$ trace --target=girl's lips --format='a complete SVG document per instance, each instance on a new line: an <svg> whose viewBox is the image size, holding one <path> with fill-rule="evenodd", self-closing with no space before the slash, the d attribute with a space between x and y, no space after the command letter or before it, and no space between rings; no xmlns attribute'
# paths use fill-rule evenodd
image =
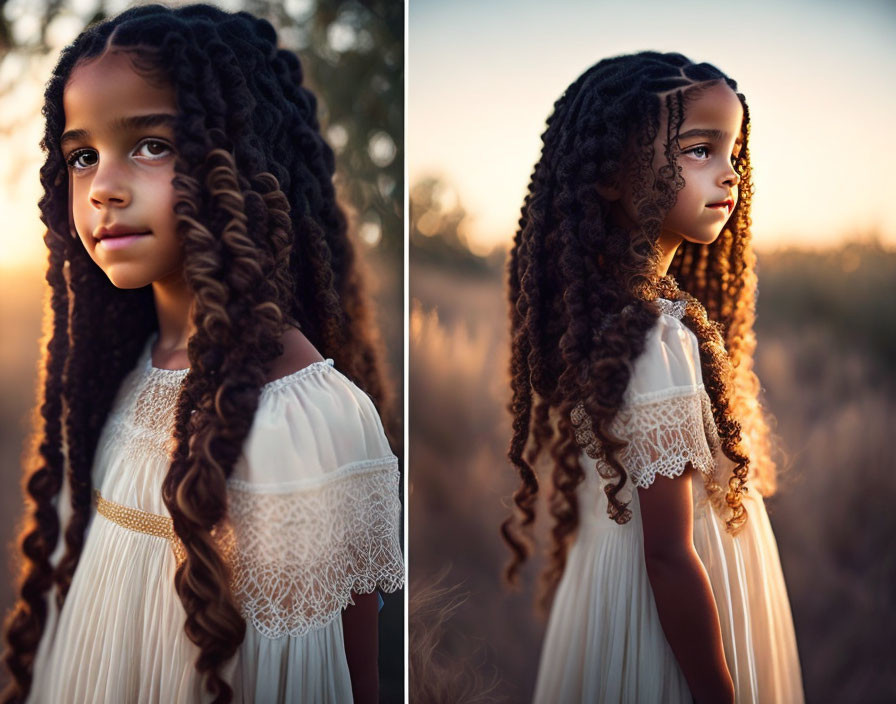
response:
<svg viewBox="0 0 896 704"><path fill-rule="evenodd" d="M136 234L110 237L106 237L100 240L97 245L98 247L102 247L107 250L115 250L125 248L140 238L149 234L149 232Z"/></svg>
<svg viewBox="0 0 896 704"><path fill-rule="evenodd" d="M707 207L714 208L724 208L730 211L732 207L731 201L725 201L717 203L709 204Z"/></svg>

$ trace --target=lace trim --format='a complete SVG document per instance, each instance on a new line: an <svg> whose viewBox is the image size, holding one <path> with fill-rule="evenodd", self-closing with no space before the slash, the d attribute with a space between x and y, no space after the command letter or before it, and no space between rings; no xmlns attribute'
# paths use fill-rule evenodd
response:
<svg viewBox="0 0 896 704"><path fill-rule="evenodd" d="M261 394L269 393L288 385L292 384L309 375L330 370L336 371L332 357L327 359L312 363L303 368L267 383L261 386ZM144 375L147 379L159 382L160 385L177 388L181 386L191 368L181 369L165 369L152 366L151 352L145 354ZM150 345L147 350L152 350Z"/></svg>
<svg viewBox="0 0 896 704"><path fill-rule="evenodd" d="M628 445L617 453L617 458L627 472L634 486L641 488L648 488L658 475L668 477L681 476L688 461L703 474L712 477L715 469L713 450L719 443L708 396L702 385L695 391L675 396L666 395L622 407L609 427L612 433L628 441ZM592 431L591 423L581 402L572 411L570 417L575 429L576 440L588 456L597 461L597 468L601 476L613 476L613 470L606 462L602 446Z"/></svg>
<svg viewBox="0 0 896 704"><path fill-rule="evenodd" d="M671 300L663 298L656 298L655 302L660 311L681 320L684 315L687 302L684 300Z"/></svg>
<svg viewBox="0 0 896 704"><path fill-rule="evenodd" d="M265 494L229 487L229 525L217 541L232 567L232 589L244 616L261 634L271 638L302 635L327 624L352 602L351 593L369 593L377 589L391 593L404 585L404 565L399 542L400 504L398 497L399 474L395 458L387 467L342 475L315 489Z"/></svg>

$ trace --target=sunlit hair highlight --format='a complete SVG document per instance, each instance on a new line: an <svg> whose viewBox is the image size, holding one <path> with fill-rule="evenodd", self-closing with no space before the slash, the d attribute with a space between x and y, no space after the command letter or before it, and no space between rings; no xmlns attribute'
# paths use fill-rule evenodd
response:
<svg viewBox="0 0 896 704"><path fill-rule="evenodd" d="M752 369L756 277L750 232L751 182L748 105L735 82L709 63L696 64L678 53L643 52L602 60L579 77L556 102L542 137L543 147L528 188L508 263L511 340L512 434L508 455L522 482L514 497L514 510L500 530L513 555L504 575L511 584L531 552L539 482L536 470L539 459L547 453L552 466L549 508L553 521L549 563L542 576L542 606L549 604L565 565L567 553L580 519L576 491L586 472L570 412L581 403L610 469L604 484L609 519L624 524L632 515L619 493L630 479L617 458L626 442L608 430L621 406L634 364L659 316L656 297L686 301L683 321L698 338L702 373L724 455L732 462L731 476L705 478L708 495L731 533L739 531L748 518L742 499L749 483L766 496L775 490L775 467L769 453L769 429L759 397L759 383ZM712 244L680 244L666 276L657 275L661 253L657 241L665 218L683 185L677 139L690 99L721 80L736 93L743 107L742 146L734 165L740 179L740 198L724 229ZM638 217L634 231L622 227L610 215L610 203L599 194L624 178L630 178ZM654 143L664 113L667 132L663 137L665 164L654 172Z"/></svg>
<svg viewBox="0 0 896 704"><path fill-rule="evenodd" d="M176 8L147 4L87 28L61 55L45 93L41 213L49 255L47 273L52 314L42 365L42 396L35 424L36 451L22 483L29 509L18 539L23 558L19 600L6 622L4 662L13 678L1 701L23 702L31 689L35 654L47 619L49 590L61 610L81 555L92 504L91 469L98 440L117 390L158 325L150 286L132 290L116 289L71 233L68 176L59 141L64 126L63 89L76 66L109 50L125 50L141 75L172 85L177 99L175 179L177 233L185 253L184 275L195 301L188 351L190 366L176 403L174 434L176 446L163 486L163 498L187 557L177 568L173 582L186 613L185 633L200 650L195 665L215 702L230 702L234 693L218 672L244 639L245 623L229 590L229 568L216 545L214 530L228 510L226 484L250 429L271 364L284 352L281 336L290 324L297 326L323 355L372 397L393 440L392 396L384 383L380 349L344 214L333 191L334 154L320 135L315 96L303 86L303 71L295 54L277 47L276 30L265 20L204 5ZM64 480L70 488L72 517L64 529L64 552L55 570L50 560L61 530L55 504Z"/></svg>

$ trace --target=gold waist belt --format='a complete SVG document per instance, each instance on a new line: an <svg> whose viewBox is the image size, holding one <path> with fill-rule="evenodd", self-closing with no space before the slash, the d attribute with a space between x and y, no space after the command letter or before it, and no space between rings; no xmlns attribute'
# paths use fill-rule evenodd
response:
<svg viewBox="0 0 896 704"><path fill-rule="evenodd" d="M170 543L178 564L185 558L185 551L181 542L174 531L172 518L168 516L163 516L139 510L106 500L101 495L99 490L94 489L94 494L96 501L97 512L109 520L129 530L167 539Z"/></svg>

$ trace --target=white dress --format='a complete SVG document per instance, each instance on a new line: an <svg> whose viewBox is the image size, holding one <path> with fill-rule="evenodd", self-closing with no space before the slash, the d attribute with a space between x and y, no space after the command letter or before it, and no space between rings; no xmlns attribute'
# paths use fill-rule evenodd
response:
<svg viewBox="0 0 896 704"><path fill-rule="evenodd" d="M718 435L702 380L697 336L681 322L682 303L662 300L660 318L647 337L645 350L636 361L622 408L613 426L631 444L619 456L632 481L620 493L621 500L630 500L631 520L621 526L608 518L604 481L595 469L594 446L581 456L586 478L577 490L581 521L554 600L542 649L534 701L553 704L629 702L660 703L693 702L689 687L661 627L643 554L643 531L636 487L648 488L657 475L672 477L681 475L689 461L700 472L711 472L715 462L733 466L718 448ZM695 472L691 481L694 504L693 541L707 572L720 618L726 660L735 685L737 703L799 704L804 698L791 612L774 537L762 499L753 488L743 498L749 519L739 535L733 538L708 500L701 475Z"/></svg>
<svg viewBox="0 0 896 704"><path fill-rule="evenodd" d="M400 512L398 467L371 399L326 360L264 385L250 433L228 483L228 518L219 543L233 569L232 589L247 624L245 639L220 672L234 690L234 702L352 702L351 685L344 647L341 612L351 601L351 592L394 591L404 584L404 567L399 541ZM27 701L54 704L194 703L212 701L194 665L199 650L184 633L185 613L172 581L181 545L173 535L161 489L173 444L170 439L176 396L188 370L163 370L151 366L152 335L134 370L124 379L99 441L93 468L93 486L100 492L93 505L84 548L61 612L56 612L55 591L48 593L49 618L36 656L33 685ZM58 504L63 527L70 515L67 487ZM64 547L62 536L50 561L57 565Z"/></svg>

